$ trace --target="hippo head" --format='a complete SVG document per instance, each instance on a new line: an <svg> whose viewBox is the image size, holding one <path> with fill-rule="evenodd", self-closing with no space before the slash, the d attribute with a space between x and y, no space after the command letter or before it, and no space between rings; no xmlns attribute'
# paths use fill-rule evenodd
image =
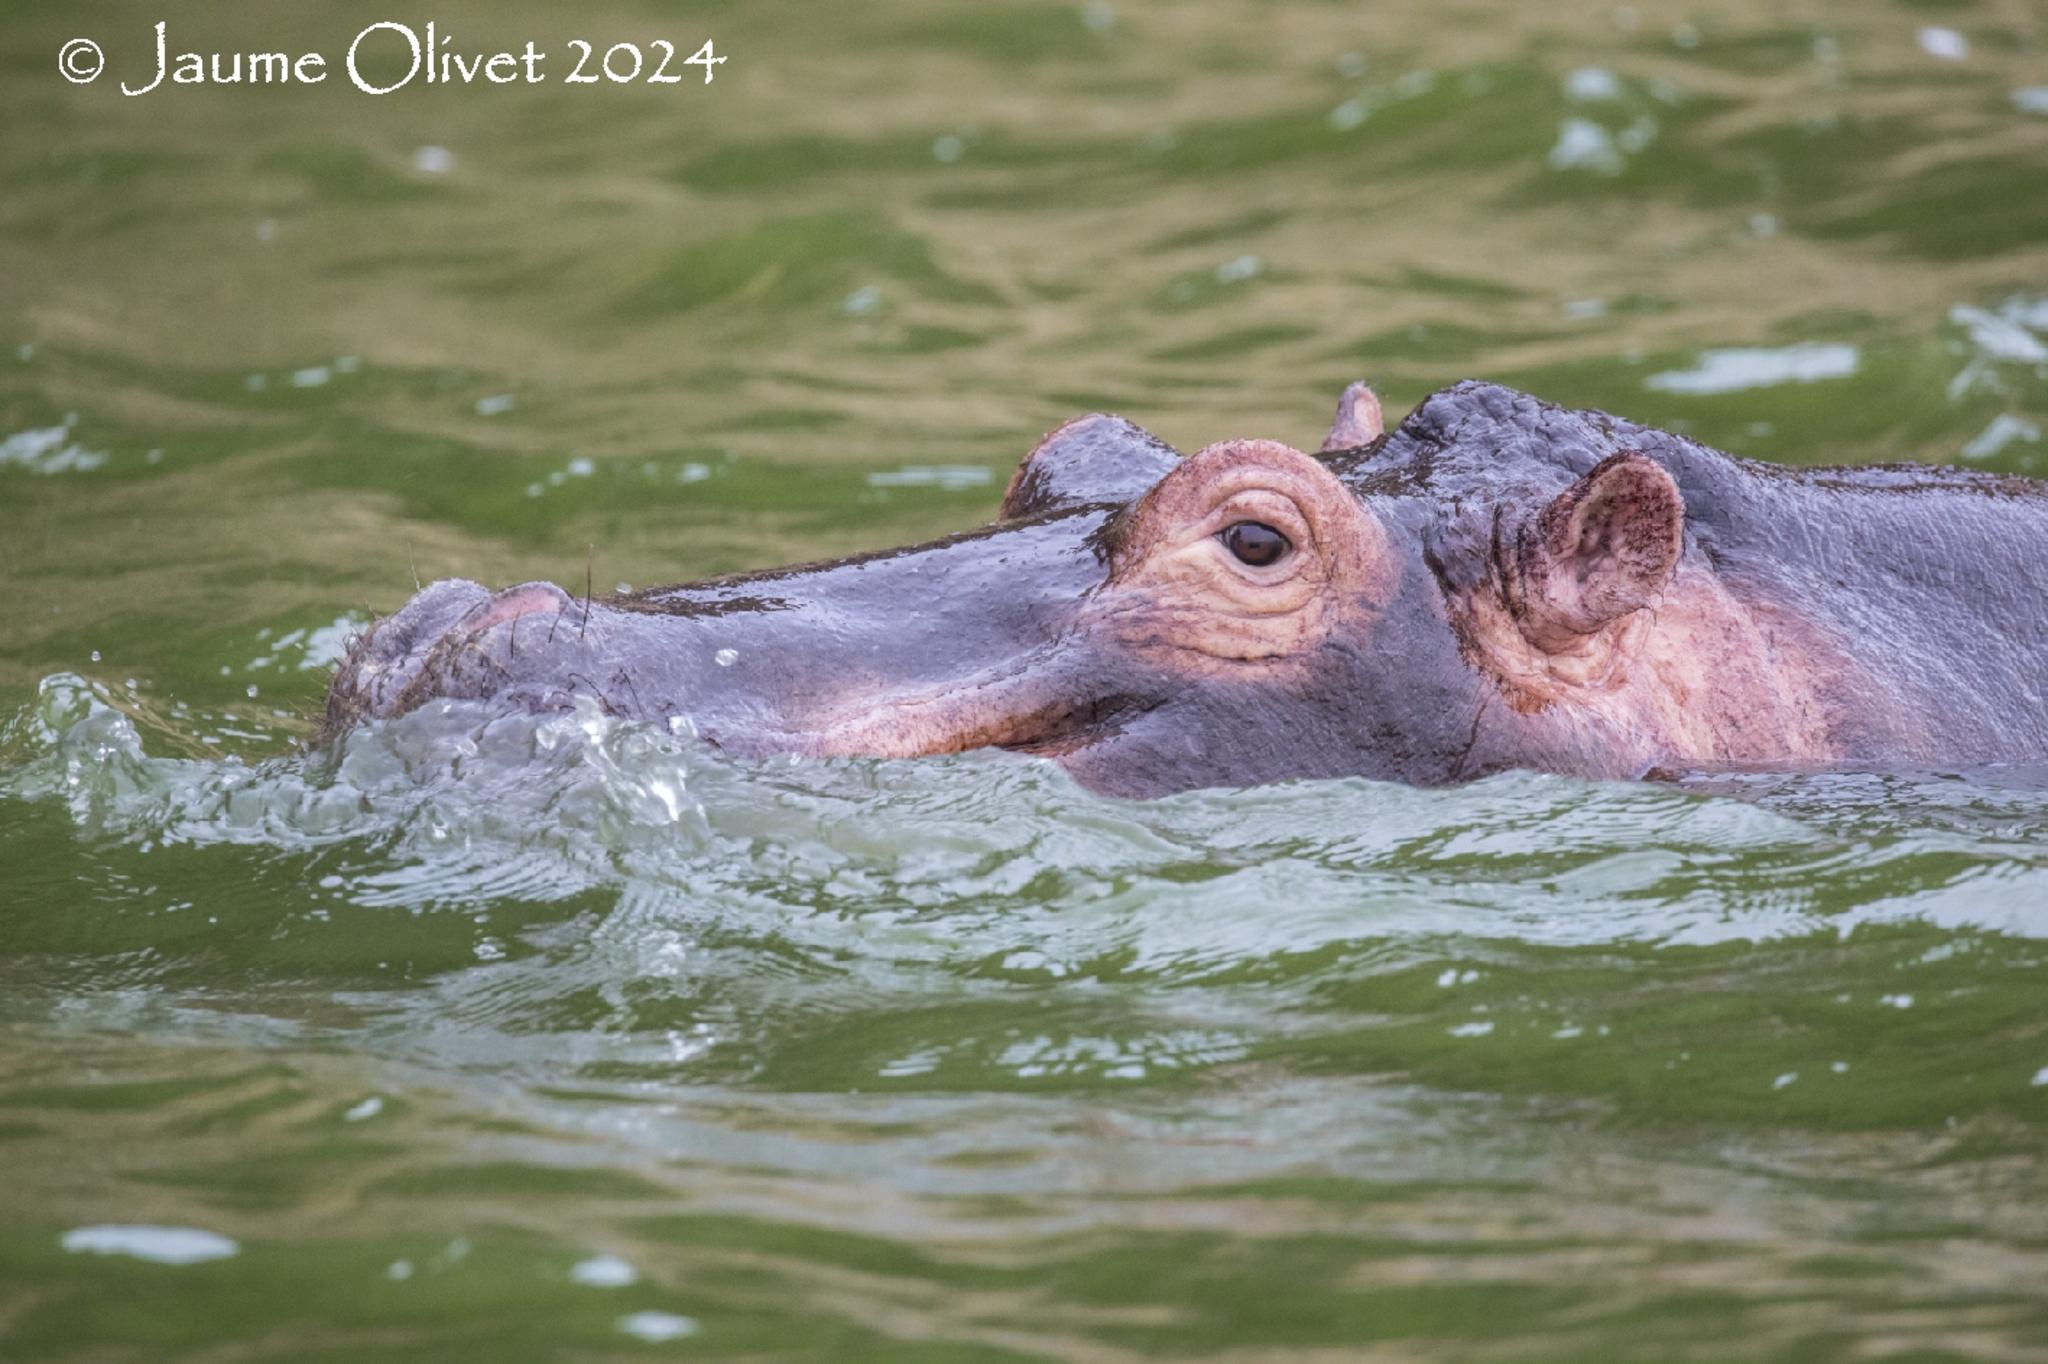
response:
<svg viewBox="0 0 2048 1364"><path fill-rule="evenodd" d="M690 725L705 743L740 754L916 756L995 746L1053 758L1091 788L1125 795L1344 774L1435 784L1519 764L1605 772L1637 763L1608 740L1618 720L1556 700L1612 671L1628 647L1628 622L1665 587L1681 551L1684 509L1671 476L1645 455L1604 451L1598 430L1548 447L1512 412L1494 413L1491 437L1465 449L1445 425L1462 408L1534 401L1476 384L1437 396L1389 438L1369 389L1353 385L1319 454L1264 440L1229 440L1185 457L1123 419L1088 415L1056 429L1021 463L992 525L926 545L583 602L545 583L492 592L464 580L435 583L356 642L330 689L330 729L451 696L534 710L559 709L586 693L613 714Z"/></svg>

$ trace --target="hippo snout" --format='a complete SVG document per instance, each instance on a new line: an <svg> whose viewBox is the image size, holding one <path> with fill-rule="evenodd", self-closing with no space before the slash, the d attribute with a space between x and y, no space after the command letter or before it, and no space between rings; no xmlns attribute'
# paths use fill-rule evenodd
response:
<svg viewBox="0 0 2048 1364"><path fill-rule="evenodd" d="M329 725L340 726L365 718L398 714L416 705L422 695L486 695L488 682L518 658L522 646L532 650L582 638L584 607L554 584L533 582L493 592L470 580L452 579L429 584L395 614L378 622L352 644L329 693Z"/></svg>

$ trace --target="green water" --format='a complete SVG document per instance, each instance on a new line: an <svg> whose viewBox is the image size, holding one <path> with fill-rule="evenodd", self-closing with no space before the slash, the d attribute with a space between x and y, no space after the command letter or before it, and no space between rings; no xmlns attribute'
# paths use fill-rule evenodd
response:
<svg viewBox="0 0 2048 1364"><path fill-rule="evenodd" d="M1372 379L1395 416L1437 385L1475 375L1686 431L1739 454L1797 462L1927 458L2048 476L2048 14L2023 2L1530 5L824 3L175 7L12 0L0 18L0 1360L612 1359L2009 1360L2048 1358L2048 772L2015 770L1601 786L1522 774L1435 793L1340 782L1117 803L1010 756L742 766L602 717L422 713L297 757L338 641L431 577L650 584L933 536L985 520L1030 441L1076 412L1117 409L1188 449L1234 434L1314 442L1344 381ZM545 47L557 79L533 88L176 88L141 95L159 17L177 49L341 52L372 19L435 20L464 50ZM713 84L565 86L571 37L725 53ZM103 43L109 74L72 87L54 57L76 35Z"/></svg>

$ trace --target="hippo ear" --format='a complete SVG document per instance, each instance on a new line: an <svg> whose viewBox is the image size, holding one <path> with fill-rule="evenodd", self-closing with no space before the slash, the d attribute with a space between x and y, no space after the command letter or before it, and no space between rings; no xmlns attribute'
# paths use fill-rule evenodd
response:
<svg viewBox="0 0 2048 1364"><path fill-rule="evenodd" d="M1508 585L1510 602L1526 639L1545 650L1563 650L1613 621L1654 602L1672 577L1683 547L1684 503L1671 474L1641 453L1625 451L1609 457L1548 504L1518 535L1515 580Z"/></svg>
<svg viewBox="0 0 2048 1364"><path fill-rule="evenodd" d="M1007 489L999 513L999 519L1014 519L1093 504L1129 502L1147 491L1181 461L1178 451L1122 417L1093 413L1069 421L1045 436L1020 464Z"/></svg>
<svg viewBox="0 0 2048 1364"><path fill-rule="evenodd" d="M1320 452L1325 454L1369 445L1384 433L1384 421L1381 403L1374 391L1364 383L1355 381L1347 386L1340 398L1334 421L1320 448Z"/></svg>

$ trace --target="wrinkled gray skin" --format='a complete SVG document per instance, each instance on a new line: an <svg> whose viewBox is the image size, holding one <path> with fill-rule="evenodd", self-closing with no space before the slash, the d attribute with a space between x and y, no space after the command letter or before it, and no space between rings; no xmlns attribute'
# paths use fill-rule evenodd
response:
<svg viewBox="0 0 2048 1364"><path fill-rule="evenodd" d="M1390 558L1381 601L1343 613L1288 667L1187 655L1155 642L1133 648L1129 610L1116 631L1098 623L1135 502L1181 462L1177 453L1120 418L1088 417L1055 431L1020 470L996 524L926 545L583 602L535 583L494 594L469 581L436 582L358 641L333 682L326 712L330 732L449 696L540 712L584 692L621 717L688 720L706 743L737 752L921 754L995 745L1052 756L1091 788L1128 795L1344 774L1436 785L1518 767L1597 776L1638 776L1656 767L1957 765L2048 759L2048 485L1917 466L1801 470L1746 462L1598 412L1570 412L1500 386L1468 382L1432 395L1387 436L1317 456L1384 531ZM1520 527L1618 451L1637 451L1672 476L1684 500L1679 580L1719 592L1800 645L1774 663L1808 720L1798 743L1734 737L1685 741L1607 696L1516 692L1491 670L1470 603L1494 591ZM1722 686L1753 686L1706 654L1677 689L1679 712ZM1665 629L1653 605L1642 630Z"/></svg>

